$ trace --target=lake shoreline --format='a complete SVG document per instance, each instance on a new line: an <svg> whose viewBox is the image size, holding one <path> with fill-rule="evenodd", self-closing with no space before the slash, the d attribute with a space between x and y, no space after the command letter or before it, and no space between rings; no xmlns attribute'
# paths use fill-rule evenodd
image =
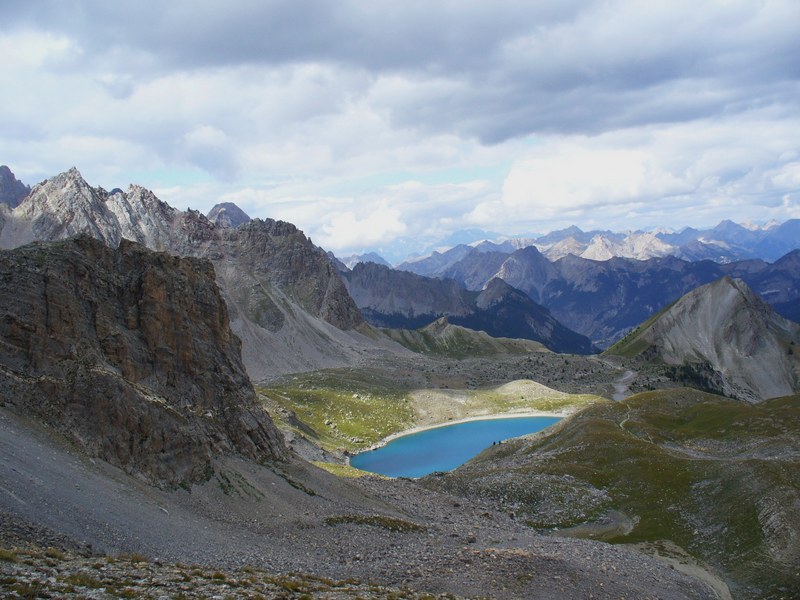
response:
<svg viewBox="0 0 800 600"><path fill-rule="evenodd" d="M351 460L352 456L363 453L372 451L383 447L396 439L425 431L469 422L519 418L542 417L554 417L563 418L573 414L575 410L548 411L540 410L523 410L525 411L479 415L457 419L429 425L420 425L398 432L391 434L367 448L360 450L358 453L346 455L347 463L351 467Z"/></svg>

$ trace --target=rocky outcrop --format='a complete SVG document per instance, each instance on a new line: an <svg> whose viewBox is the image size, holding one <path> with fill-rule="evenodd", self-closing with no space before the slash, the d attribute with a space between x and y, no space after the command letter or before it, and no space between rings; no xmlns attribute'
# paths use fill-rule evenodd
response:
<svg viewBox="0 0 800 600"><path fill-rule="evenodd" d="M639 358L645 361L680 366L685 375L706 376L705 371L725 395L744 400L755 401L793 394L800 391L800 356L795 355L795 347L800 347L800 325L781 317L742 281L725 277L693 290L609 349L607 353Z"/></svg>
<svg viewBox="0 0 800 600"><path fill-rule="evenodd" d="M157 251L166 251L176 255L209 258L215 266L218 282L229 305L234 332L243 339L245 364L252 378L259 379L285 372L348 364L367 338L356 333L346 334L364 323L360 312L349 296L329 258L293 225L273 220L251 220L237 228L217 226L196 210L179 211L160 200L149 190L132 184L126 193L118 190L111 194L89 185L74 168L34 187L26 202L13 211L0 212L0 248L12 248L37 240L58 240L85 233L115 249L122 239L133 240Z"/></svg>
<svg viewBox="0 0 800 600"><path fill-rule="evenodd" d="M213 258L213 253L218 252L229 262L292 299L303 309L340 329L351 329L361 324L363 320L357 306L350 297L333 264L325 252L312 244L304 234L292 224L280 221L254 219L234 230L228 229L220 231L215 244L200 254ZM228 287L230 294L237 291Z"/></svg>
<svg viewBox="0 0 800 600"><path fill-rule="evenodd" d="M207 479L214 455L235 454L259 461L281 459L287 455L281 437L266 412L259 405L242 363L240 340L231 332L226 307L215 282L214 269L209 261L151 252L139 244L123 240L117 251L86 235L68 241L33 244L0 253L0 388L3 400L55 427L87 452L154 483L169 486Z"/></svg>
<svg viewBox="0 0 800 600"><path fill-rule="evenodd" d="M235 204L230 202L216 204L207 215L209 221L219 227L226 228L235 228L251 220L251 218Z"/></svg>
<svg viewBox="0 0 800 600"><path fill-rule="evenodd" d="M30 192L30 187L17 180L13 172L7 166L3 165L0 168L0 204L5 204L12 208L17 207Z"/></svg>

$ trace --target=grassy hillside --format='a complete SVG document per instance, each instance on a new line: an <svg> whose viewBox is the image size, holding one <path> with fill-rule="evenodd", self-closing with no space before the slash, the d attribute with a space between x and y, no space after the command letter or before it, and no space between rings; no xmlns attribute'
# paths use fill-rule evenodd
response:
<svg viewBox="0 0 800 600"><path fill-rule="evenodd" d="M620 403L601 402L563 421L552 433L509 443L486 451L469 464L444 477L428 479L428 485L489 499L519 513L531 526L544 529L558 528L562 534L605 539L613 542L663 544L673 542L726 578L735 597L789 597L800 585L800 396L773 400L754 406L687 389L642 393Z"/></svg>
<svg viewBox="0 0 800 600"><path fill-rule="evenodd" d="M649 348L651 344L642 334L650 328L661 316L669 311L675 303L673 302L653 315L644 322L633 329L626 335L604 351L603 354L608 355L615 355L627 358L634 358L640 355Z"/></svg>
<svg viewBox="0 0 800 600"><path fill-rule="evenodd" d="M418 426L426 426L471 417L504 413L534 411L551 411L570 412L600 400L598 396L586 394L569 394L557 391L532 381L521 380L502 385L480 389L413 389L401 386L394 380L382 377L374 372L362 372L352 369L333 369L293 376L268 387L256 387L261 399L280 428L290 430L327 450L360 451L391 435Z"/></svg>

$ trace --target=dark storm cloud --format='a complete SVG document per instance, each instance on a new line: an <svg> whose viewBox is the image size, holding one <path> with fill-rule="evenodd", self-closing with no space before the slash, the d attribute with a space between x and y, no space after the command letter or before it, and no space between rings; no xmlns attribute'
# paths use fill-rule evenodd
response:
<svg viewBox="0 0 800 600"><path fill-rule="evenodd" d="M457 70L482 63L506 37L527 31L532 24L540 25L571 17L573 2L544 3L514 2L473 3L467 2L335 2L315 0L282 0L278 1L203 2L30 2L9 11L7 26L24 26L48 29L79 37L88 45L95 47L120 45L152 54L175 68L219 66L245 62L274 64L284 62L311 61L341 62L376 71L387 69Z"/></svg>
<svg viewBox="0 0 800 600"><path fill-rule="evenodd" d="M274 65L316 62L365 71L373 76L400 74L423 83L408 94L383 100L396 124L469 136L491 143L539 132L594 134L618 127L692 119L766 103L797 106L797 84L800 68L799 3L721 3L463 2L336 2L305 0L226 3L168 2L30 2L3 12L10 18L5 27L40 27L76 38L89 51L85 60L116 60L124 71L126 52L143 57L127 64L130 76L144 78L177 70L215 68L236 65ZM451 85L431 90L426 81L445 78Z"/></svg>

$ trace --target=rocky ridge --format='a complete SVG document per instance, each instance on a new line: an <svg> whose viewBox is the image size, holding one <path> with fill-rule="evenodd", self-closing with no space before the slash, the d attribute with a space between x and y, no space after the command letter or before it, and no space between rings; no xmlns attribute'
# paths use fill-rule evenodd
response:
<svg viewBox="0 0 800 600"><path fill-rule="evenodd" d="M567 327L588 337L600 347L608 347L632 329L666 306L691 290L727 275L743 280L773 306L787 316L794 313L800 294L800 250L794 250L771 264L757 259L720 264L709 261L686 261L670 256L642 261L615 257L604 261L590 260L571 255L552 262L532 245L509 254L503 252L471 250L441 270L437 270L430 276L453 279L468 290L480 291L492 279L498 277L550 310L553 316Z"/></svg>
<svg viewBox="0 0 800 600"><path fill-rule="evenodd" d="M210 261L152 252L140 245L123 239L117 251L86 235L64 241L32 244L0 252L0 305L4 306L0 329L0 385L3 401L55 428L88 453L158 485L186 485L208 478L214 456L233 453L257 461L286 459L287 454L280 435L259 403L242 363L240 341L230 330L227 309L215 282L214 271Z"/></svg>
<svg viewBox="0 0 800 600"><path fill-rule="evenodd" d="M166 251L177 255L209 258L215 266L219 283L230 310L233 330L243 340L245 365L251 377L256 380L276 374L300 370L350 364L363 353L377 350L376 342L356 331L363 323L360 312L349 296L329 258L293 225L273 220L252 220L238 228L218 227L197 211L179 211L160 200L149 190L133 184L127 191L110 194L101 188L92 188L74 168L34 187L26 201L6 215L0 234L0 248L12 248L37 240L56 240L86 233L114 248L124 239L132 240L158 251Z"/></svg>
<svg viewBox="0 0 800 600"><path fill-rule="evenodd" d="M643 260L668 256L673 256L687 261L710 260L721 263L753 258L773 261L796 248L800 230L800 219L791 219L781 224L773 222L764 225L738 224L726 219L714 227L701 230L689 227L676 231L662 229L615 232L608 230L584 231L575 226L533 237L496 237L465 244L438 244L449 249L433 251L429 256L412 258L401 264L398 268L430 276L463 257L472 249L484 252L498 252L509 254L526 247L535 247L553 262L568 255L594 260L606 260L615 257Z"/></svg>

